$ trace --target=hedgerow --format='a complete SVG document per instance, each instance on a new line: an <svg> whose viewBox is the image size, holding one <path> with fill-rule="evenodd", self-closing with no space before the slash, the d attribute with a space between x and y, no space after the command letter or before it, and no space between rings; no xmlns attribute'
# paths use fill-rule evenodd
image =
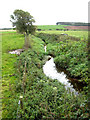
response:
<svg viewBox="0 0 90 120"><path fill-rule="evenodd" d="M22 110L19 106L17 118L32 119L32 120L52 119L73 119L73 120L80 119L88 118L88 113L87 98L83 95L79 95L77 96L72 93L67 93L67 92L64 87L64 85L63 85L56 80L52 80L46 77L43 72L42 69L42 60L41 62L38 56L34 51L30 50L28 50L28 51L22 54L19 58L17 62L17 67L18 71L17 75L18 81L16 85L16 92L17 92L21 95L23 95L23 108ZM26 79L24 81L23 73L25 72ZM26 62L26 73L25 70L25 60ZM39 67L38 65L38 60L40 65ZM21 72L21 77L20 75ZM34 57L33 55L34 53ZM37 61L36 59L37 57ZM25 92L24 90L25 88ZM20 60L22 61L19 61Z"/></svg>

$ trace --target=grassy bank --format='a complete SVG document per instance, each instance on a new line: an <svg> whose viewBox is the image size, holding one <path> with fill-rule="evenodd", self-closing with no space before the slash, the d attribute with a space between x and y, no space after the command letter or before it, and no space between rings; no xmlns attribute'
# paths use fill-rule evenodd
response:
<svg viewBox="0 0 90 120"><path fill-rule="evenodd" d="M47 53L44 52L44 45L45 43L41 39L34 36L30 36L31 40L30 42L31 44L31 48L21 54L20 56L14 55L9 54L8 51L11 50L24 47L23 46L24 36L16 33L12 34L4 34L3 37L3 88L3 118L15 119L13 118L22 119L38 120L42 119L40 120L46 119L44 120L52 119L56 120L57 119L69 119L73 120L82 119L88 119L89 113L88 115L87 96L83 94L85 93L79 94L81 95L75 96L73 93L72 95L65 90L64 85L63 85L56 80L52 80L46 77L44 74L42 69L43 65L43 61L44 57ZM19 103L20 98L22 98L22 103ZM7 37L8 44L6 44L6 39ZM15 40L17 42L18 40L18 44L15 44ZM14 35L15 37L17 39L14 39ZM11 40L12 42L14 44L11 44Z"/></svg>
<svg viewBox="0 0 90 120"><path fill-rule="evenodd" d="M41 38L43 40L44 40L47 45L47 54L54 56L56 65L59 67L64 68L68 71L69 76L77 78L79 78L79 80L84 82L88 83L88 52L87 45L88 43L87 34L86 30L84 34L81 34L79 35L80 31L82 33L80 30L79 34L78 31L76 32L72 32L72 35L71 32L67 32L65 33L70 33L70 36L69 34L65 35L55 34L57 33L53 34L48 34L48 31L47 33L43 32L39 33L38 34L37 36Z"/></svg>

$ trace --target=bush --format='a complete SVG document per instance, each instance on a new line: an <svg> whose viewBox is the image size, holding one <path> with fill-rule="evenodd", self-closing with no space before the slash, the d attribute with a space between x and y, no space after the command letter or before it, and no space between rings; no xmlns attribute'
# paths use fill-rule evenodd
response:
<svg viewBox="0 0 90 120"><path fill-rule="evenodd" d="M68 93L67 92L62 84L60 83L56 80L52 80L46 77L45 76L42 70L43 69L39 69L36 63L38 63L38 60L42 65L42 60L41 62L38 56L34 51L30 50L21 55L21 56L18 58L22 60L21 63L23 67L19 66L19 60L17 63L18 69L22 70L21 72L23 73L25 68L24 64L26 60L27 62L27 68L25 86L25 93L23 93L23 91L20 87L20 90L19 88L20 94L24 94L23 101L23 109L21 109L19 108L18 114L19 114L23 117L21 118L27 119L27 118L35 120L46 119L72 119L72 120L88 118L89 114L88 113L88 109L87 104L86 97L82 95L75 96L74 94ZM21 83L19 79L18 82L17 86L23 83L23 75L22 73L20 77L18 72L17 74L22 81ZM42 67L43 66L39 67L42 68ZM18 92L17 89L16 91ZM34 53L34 57L33 55ZM36 58L37 56L37 60Z"/></svg>

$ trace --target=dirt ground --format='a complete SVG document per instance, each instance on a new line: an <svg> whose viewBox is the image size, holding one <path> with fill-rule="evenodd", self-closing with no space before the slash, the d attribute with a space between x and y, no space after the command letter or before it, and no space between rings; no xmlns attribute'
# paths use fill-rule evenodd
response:
<svg viewBox="0 0 90 120"><path fill-rule="evenodd" d="M66 26L65 28L69 29L70 31L70 29L73 30L86 30L90 29L90 25L89 27L87 26Z"/></svg>

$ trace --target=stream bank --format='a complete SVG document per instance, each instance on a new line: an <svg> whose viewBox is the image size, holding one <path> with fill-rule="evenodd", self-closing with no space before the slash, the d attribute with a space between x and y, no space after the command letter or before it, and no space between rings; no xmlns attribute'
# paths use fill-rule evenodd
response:
<svg viewBox="0 0 90 120"><path fill-rule="evenodd" d="M43 66L43 70L46 76L47 76L53 79L56 79L60 82L65 85L66 91L69 87L71 92L76 92L75 94L77 94L79 93L75 91L79 90L77 91L81 92L79 91L83 90L84 84L83 84L79 82L78 81L78 80L73 78L67 77L67 73L64 69L62 70L59 68L57 68L54 62L54 58L50 56L46 56L46 58L44 59L48 60L45 64L45 62L44 60L45 65ZM11 54L15 54L20 55L22 51L23 53L24 49L16 49L18 50L10 51L8 52ZM44 48L44 49L46 53L46 45Z"/></svg>
<svg viewBox="0 0 90 120"><path fill-rule="evenodd" d="M86 97L82 95L77 95L79 96L68 94L65 88L61 83L56 80L53 80L45 76L42 69L42 64L43 56L45 56L45 53L43 48L44 46L42 45L44 45L40 39L33 37L32 44L32 49L28 49L30 50L24 52L18 56L18 58L16 64L16 72L17 78L16 78L14 86L15 86L15 94L11 96L15 96L10 103L4 104L10 108L6 109L10 111L6 114L5 107L3 112L4 116L7 115L7 118L10 118L12 114L12 119L21 119L20 117L18 118L18 116L22 115L22 118L25 119L31 119L35 120L35 119L39 120L46 119L60 120L65 119L80 119L87 118L88 116L87 111L88 113L87 108ZM23 109L22 109L18 106L19 96L22 96L23 94ZM23 90L25 87L25 93L23 93ZM13 57L15 55L12 55L8 54ZM25 64L26 62L26 66L25 68ZM49 58L48 58L49 60L51 59ZM18 114L17 112L18 109ZM84 112L83 110L84 108Z"/></svg>
<svg viewBox="0 0 90 120"><path fill-rule="evenodd" d="M83 112L82 109L82 103L84 103L85 99L83 95L79 94L76 97L76 94L70 94L60 82L59 83L57 79L53 80L50 78L46 77L44 73L43 72L42 67L41 65L38 69L38 63L42 63L44 61L40 60L40 54L36 53L36 51L30 49L30 50L27 51L23 53L19 56L19 60L21 60L22 61L17 61L18 73L19 76L21 72L21 77L22 81L20 81L20 76L19 79L17 81L18 84L16 85L17 87L16 91L22 93L22 82L25 81L26 84L24 84L25 86L25 91L23 99L23 102L25 105L24 109L22 111L23 114L26 110L25 115L27 115L31 120L33 116L33 119L44 119L42 118L49 119L62 119L64 115L65 120L71 118L69 119L80 118L84 118L81 116ZM47 66L46 69L47 70L51 70L52 71L52 65L55 67L55 64L53 64L53 59L49 57L49 59L47 56L48 61L46 62L48 67L50 68L47 69ZM27 70L25 79L24 81L22 72L23 73L25 69L24 64L26 60L27 66ZM86 104L85 104L84 109L86 109ZM51 65L51 68L48 65L48 64ZM69 114L71 115L69 116L65 116ZM20 113L20 110L17 112ZM60 76L61 77L63 74ZM63 76L62 78L64 78ZM78 113L78 117L77 115ZM54 68L53 69L55 70ZM73 115L74 114L76 115Z"/></svg>
<svg viewBox="0 0 90 120"><path fill-rule="evenodd" d="M64 72L66 75L67 79L71 79L69 81L73 86L76 90L83 91L83 87L85 87L85 89L84 89L87 94L88 84L88 77L89 73L88 68L88 59L87 55L88 57L87 44L87 40L82 39L77 37L78 36L72 37L72 36L70 37L66 35L58 34L52 34L41 32L43 33L38 33L37 36L43 40L41 41L44 41L47 50L46 51L46 55L49 55L53 57L54 59L54 63L55 61L56 68L58 72Z"/></svg>
<svg viewBox="0 0 90 120"><path fill-rule="evenodd" d="M85 83L84 85L81 81L80 83L78 79L69 77L68 74L65 69L61 69L59 66L59 68L55 65L54 60L54 58L53 57L49 55L50 56L46 56L46 58L45 56L46 62L44 61L45 64L43 66L43 71L46 76L52 79L56 79L60 82L65 85L66 90L68 90L68 89L72 92L74 92L77 96L78 92L79 92L83 91L83 87L87 85ZM46 50L47 46L45 44L44 49L46 54L47 50L47 48Z"/></svg>

